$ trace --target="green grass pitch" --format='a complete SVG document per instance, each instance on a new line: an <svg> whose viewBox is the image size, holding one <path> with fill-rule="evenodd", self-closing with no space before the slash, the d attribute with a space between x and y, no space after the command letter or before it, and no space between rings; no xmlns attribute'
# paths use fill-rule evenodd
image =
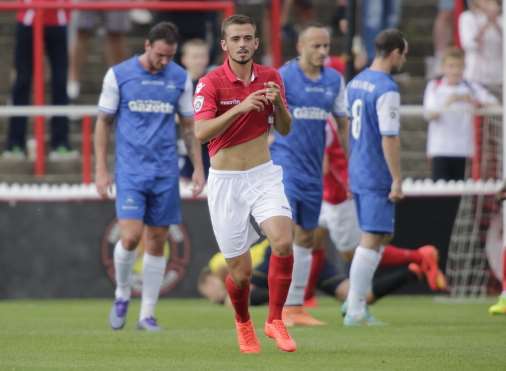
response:
<svg viewBox="0 0 506 371"><path fill-rule="evenodd" d="M111 300L14 300L0 301L0 370L261 370L453 370L506 370L506 316L491 317L486 310L493 300L476 303L455 304L442 302L429 297L394 296L383 300L373 307L373 314L389 324L383 327L355 328L343 328L336 301L320 299L319 307L311 310L315 316L327 322L326 326L314 328L295 328L290 330L298 345L297 353L282 353L263 334L262 327L266 312L266 307L252 309L252 314L262 345L262 353L257 355L241 355L237 350L231 309L210 304L203 300L162 299L157 309L158 320L166 331L157 334L141 333L135 329L140 302L136 299L130 309L125 330L114 332L108 328L107 318Z"/></svg>

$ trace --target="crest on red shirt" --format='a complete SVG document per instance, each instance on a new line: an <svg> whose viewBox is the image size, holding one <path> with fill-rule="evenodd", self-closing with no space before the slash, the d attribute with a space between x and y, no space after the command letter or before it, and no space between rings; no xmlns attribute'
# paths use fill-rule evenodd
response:
<svg viewBox="0 0 506 371"><path fill-rule="evenodd" d="M194 110L195 112L199 112L201 109L204 103L204 96L196 96L194 99Z"/></svg>

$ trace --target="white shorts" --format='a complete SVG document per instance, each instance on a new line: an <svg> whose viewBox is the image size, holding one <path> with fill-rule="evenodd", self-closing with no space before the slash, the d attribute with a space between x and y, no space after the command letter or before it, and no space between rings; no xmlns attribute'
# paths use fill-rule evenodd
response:
<svg viewBox="0 0 506 371"><path fill-rule="evenodd" d="M269 162L245 171L221 171L210 168L207 186L207 196L213 230L220 249L225 258L232 258L244 254L258 237L258 235L250 222L250 215L253 216L258 225L270 218L276 216L284 216L292 218L291 209L284 192L282 168Z"/></svg>
<svg viewBox="0 0 506 371"><path fill-rule="evenodd" d="M323 201L319 221L319 226L328 229L329 231L330 238L337 250L343 252L352 250L356 248L360 241L361 232L358 224L358 220L354 200L347 200L336 205Z"/></svg>

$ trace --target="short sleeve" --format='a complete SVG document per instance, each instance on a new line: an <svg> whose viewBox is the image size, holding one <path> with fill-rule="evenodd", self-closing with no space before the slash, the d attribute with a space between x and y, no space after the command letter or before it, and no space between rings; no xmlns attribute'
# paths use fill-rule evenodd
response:
<svg viewBox="0 0 506 371"><path fill-rule="evenodd" d="M395 91L388 91L379 97L376 104L376 109L378 118L379 128L381 135L386 136L395 136L399 135L400 125L399 108L400 110L400 96L399 92Z"/></svg>
<svg viewBox="0 0 506 371"><path fill-rule="evenodd" d="M193 116L193 108L192 104L193 90L193 85L191 80L188 74L187 75L184 90L178 101L178 112L181 116L188 117Z"/></svg>
<svg viewBox="0 0 506 371"><path fill-rule="evenodd" d="M109 68L104 78L103 83L102 90L100 96L98 105L99 111L104 112L108 114L115 114L118 109L120 97L119 89L115 74L112 68Z"/></svg>
<svg viewBox="0 0 506 371"><path fill-rule="evenodd" d="M438 82L435 80L431 80L427 85L425 89L423 100L423 106L424 116L427 120L429 118L431 113L439 112L443 109L444 102L438 101L437 96L437 88Z"/></svg>
<svg viewBox="0 0 506 371"><path fill-rule="evenodd" d="M202 79L200 79L195 89L195 95L193 101L193 107L195 114L195 121L210 119L215 117L217 112L216 91L210 79L204 76Z"/></svg>
<svg viewBox="0 0 506 371"><path fill-rule="evenodd" d="M345 96L345 90L344 81L342 77L340 79L340 85L339 90L334 103L333 114L339 117L343 117L347 115L346 103Z"/></svg>

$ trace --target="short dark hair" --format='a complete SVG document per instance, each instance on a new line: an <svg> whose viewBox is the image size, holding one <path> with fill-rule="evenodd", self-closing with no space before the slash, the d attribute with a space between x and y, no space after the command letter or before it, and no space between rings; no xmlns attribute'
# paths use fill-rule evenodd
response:
<svg viewBox="0 0 506 371"><path fill-rule="evenodd" d="M381 57L386 57L390 55L394 50L399 49L399 52L402 54L406 48L407 42L403 34L399 30L395 29L386 29L378 34L375 40L375 44L376 56Z"/></svg>
<svg viewBox="0 0 506 371"><path fill-rule="evenodd" d="M298 33L298 36L299 40L300 38L308 29L313 28L317 28L326 29L330 34L329 28L328 26L323 24L323 23L316 21L310 21L303 26Z"/></svg>
<svg viewBox="0 0 506 371"><path fill-rule="evenodd" d="M148 34L147 38L150 44L152 44L157 41L161 40L170 45L178 43L179 39L179 34L177 26L173 23L164 21L156 24L151 28Z"/></svg>
<svg viewBox="0 0 506 371"><path fill-rule="evenodd" d="M221 35L222 39L225 39L225 33L228 26L233 25L243 25L248 24L252 25L255 30L255 36L256 34L257 26L254 20L250 17L246 15L238 14L230 16L223 20L221 28Z"/></svg>

